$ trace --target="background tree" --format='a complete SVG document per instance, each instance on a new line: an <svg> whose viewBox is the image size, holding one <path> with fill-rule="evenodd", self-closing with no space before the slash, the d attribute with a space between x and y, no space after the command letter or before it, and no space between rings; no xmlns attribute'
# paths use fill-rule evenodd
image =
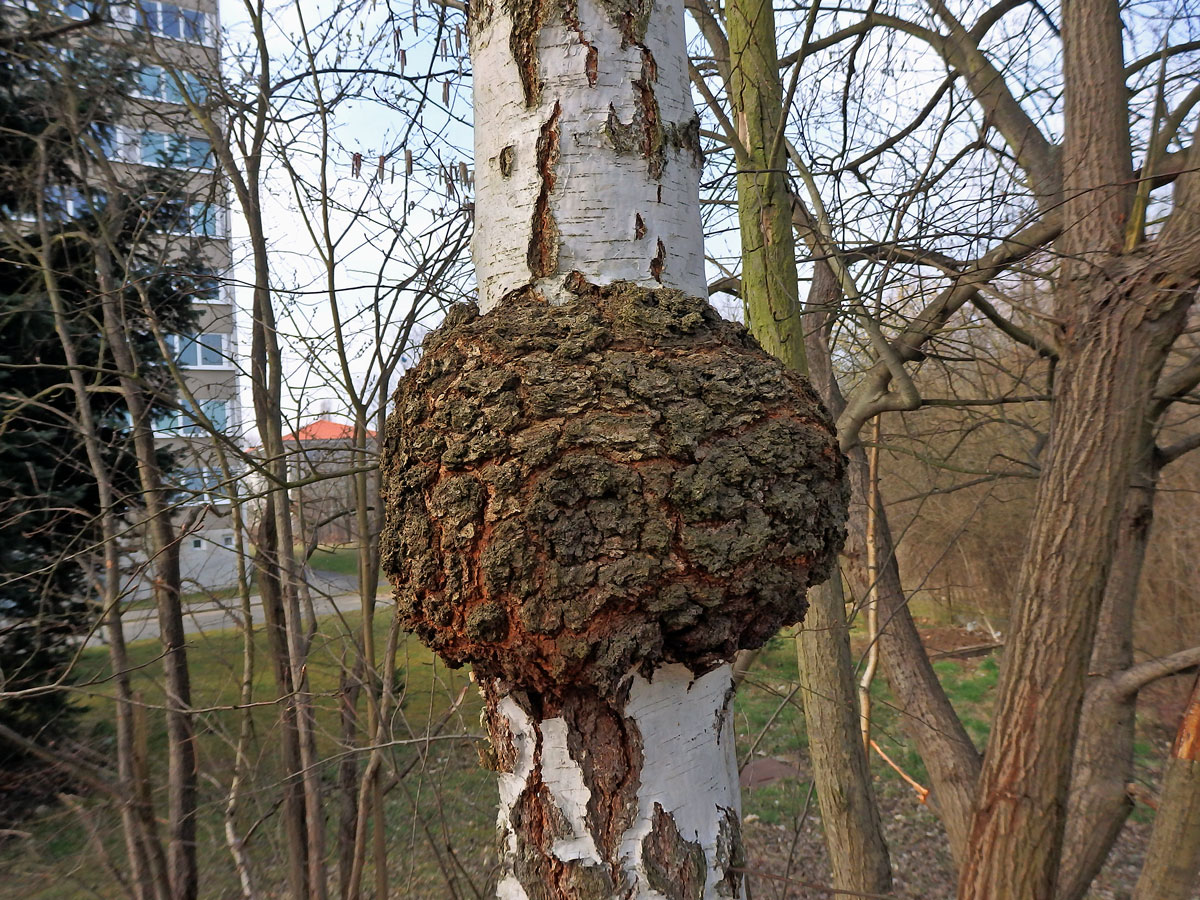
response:
<svg viewBox="0 0 1200 900"><path fill-rule="evenodd" d="M811 215L801 217L801 225L827 235L821 250L836 269L840 261L855 263L855 256L846 254L847 245L856 248L863 246L857 236L849 237L856 231L861 231L869 218L862 215L853 218L848 211L854 208L854 203L861 203L863 211L870 208L871 201L887 195L899 198L899 204L893 207L887 218L879 221L894 231L881 240L865 244L866 259L859 258L856 264L858 271L855 280L865 277L889 277L901 271L909 271L913 279L937 277L921 275L922 267L935 271L940 267L951 271L952 284L942 294L932 294L934 301L919 308L915 315L910 315L902 308L893 309L898 314L897 337L880 341L880 333L871 333L872 320L879 317L859 308L863 329L871 335L871 349L876 361L872 370L849 394L847 410L841 417L842 430L849 447L857 443L858 429L872 415L887 409L909 409L921 405L921 395L904 366L905 360L916 361L926 356L926 347L947 340L943 333L952 314L962 309L964 304L974 303L984 318L997 323L1006 334L1031 346L1036 352L1054 359L1055 367L1053 386L1055 400L1054 415L1059 416L1070 405L1059 392L1072 382L1064 379L1064 366L1063 347L1058 334L1047 334L1039 328L1028 329L1017 325L998 312L994 306L986 300L980 300L978 292L981 286L993 282L1000 269L1040 248L1048 248L1049 242L1057 239L1063 230L1075 237L1066 239L1069 246L1072 239L1084 242L1067 256L1070 261L1063 264L1063 271L1070 275L1076 272L1079 257L1076 250L1085 256L1092 251L1099 254L1114 252L1112 245L1121 244L1117 258L1139 249L1152 255L1168 245L1156 242L1179 232L1164 223L1160 232L1153 227L1143 232L1144 218L1134 215L1127 219L1113 211L1115 219L1127 224L1130 231L1122 232L1119 239L1110 235L1110 246L1103 252L1098 244L1088 244L1089 240L1098 239L1095 231L1082 238L1083 231L1072 223L1083 221L1084 204L1097 202L1086 207L1092 216L1104 207L1099 197L1109 198L1109 202L1119 203L1113 196L1122 192L1097 186L1118 183L1130 185L1124 189L1124 206L1113 209L1143 210L1144 200L1134 202L1138 191L1130 164L1123 164L1126 174L1123 180L1109 172L1103 178L1092 172L1092 181L1078 181L1086 167L1084 157L1091 159L1087 154L1099 154L1102 158L1107 152L1108 165L1116 165L1115 159L1128 157L1127 149L1130 143L1130 118L1127 99L1123 95L1126 72L1118 63L1121 56L1119 39L1112 36L1117 14L1114 7L1096 7L1090 11L1098 18L1088 28L1100 21L1107 22L1111 41L1104 51L1104 58L1115 61L1107 66L1108 74L1104 76L1114 83L1123 83L1119 91L1114 87L1111 91L1113 98L1104 113L1106 125L1101 126L1093 108L1088 105L1104 94L1104 90L1097 89L1090 79L1100 76L1099 72L1071 61L1071 54L1077 51L1083 54L1090 38L1079 38L1079 43L1071 43L1084 27L1074 16L1087 16L1086 5L1074 5L1064 13L1061 29L1066 39L1065 49L1066 61L1063 72L1068 100L1065 112L1067 124L1067 140L1061 148L1057 146L1039 130L1036 117L1044 115L1046 107L1040 106L1039 95L1035 94L1025 101L1029 109L1011 95L1005 87L1003 79L987 54L981 48L993 28L1010 14L1024 15L1019 5L1002 4L980 15L970 28L962 25L950 10L939 4L931 4L929 12L923 12L915 7L911 10L883 11L873 7L863 12L861 18L848 21L830 18L831 30L823 33L818 28L817 37L810 41L806 38L800 49L784 58L789 62L799 62L819 54L823 49L844 43L849 58L858 60L869 58L867 54L880 52L867 36L875 29L894 35L901 35L898 40L915 40L931 46L941 54L949 71L950 81L936 88L928 89L930 100L912 122L897 128L876 146L868 145L862 148L849 146L847 140L853 136L851 123L861 121L848 116L848 98L853 92L851 76L840 96L842 100L829 104L830 123L844 122L844 128L835 124L831 130L833 135L845 134L840 146L812 127L812 119L803 134L808 148L827 147L834 160L834 169L823 166L821 170L831 191L841 191L841 176L859 178L873 187L876 181L894 176L897 169L886 167L886 161L904 142L909 135L920 132L932 140L933 154L927 149L919 151L929 162L918 162L912 171L916 173L913 184L889 195L889 189L881 184L880 188L862 192L854 199L842 194L838 209L823 200L818 193L820 177L811 179L808 174L812 169L809 160L813 158L813 150L809 149L809 159L805 159L803 151L796 153L793 159L807 188L808 200L814 211ZM1131 473L1121 468L1121 473L1111 484L1112 493L1107 494L1104 509L1108 511L1104 516L1100 510L1092 510L1098 518L1087 515L1087 529L1079 522L1071 535L1080 541L1078 560L1089 558L1087 554L1095 554L1096 566L1065 567L1077 573L1089 586L1070 591L1071 597L1090 597L1092 606L1085 606L1062 619L1055 618L1056 622L1068 621L1084 624L1084 630L1074 636L1082 643L1072 647L1070 641L1050 640L1046 634L1034 637L1028 630L1036 632L1038 627L1051 628L1048 620L1038 617L1047 615L1054 606L1048 595L1040 600L1036 598L1036 592L1018 588L1017 594L1022 598L1018 609L1031 617L1028 624L1018 627L1017 634L1009 642L1009 658L1020 657L1020 652L1015 648L1040 648L1047 645L1054 645L1053 659L1033 661L1009 662L1006 689L1009 697L1024 696L1023 692L1032 685L1041 683L1043 677L1065 678L1075 688L1039 693L1040 700L1051 704L1056 713L1050 716L1040 715L1025 722L1036 732L1038 724L1045 726L1048 732L1040 737L1035 733L1023 732L1012 722L1006 721L1004 711L993 729L995 747L992 752L993 765L1003 769L1003 764L997 761L1010 751L1015 755L1008 759L1027 758L1026 754L1037 748L1036 753L1047 752L1059 761L1058 767L1040 764L1036 767L1037 775L1026 773L1030 778L1046 777L1040 789L1046 792L1044 799L1047 810L1057 802L1049 798L1064 790L1071 767L1069 763L1071 742L1061 741L1061 725L1062 721L1073 722L1072 716L1081 697L1083 673L1086 668L1096 614L1107 578L1108 567L1102 562L1108 559L1116 521L1105 517L1119 504L1113 497L1123 500L1126 486L1132 478ZM927 216L913 198L938 197L956 175L966 176L970 173L973 160L980 159L993 151L987 139L995 134L1008 144L1005 159L1012 159L1024 183L1032 186L1032 203L1024 211L1025 221L1030 223L1025 231L1018 232L1015 240L994 242L989 248L985 239L984 248L986 252L974 263L965 265L957 259L936 256L941 251L937 244L921 243L919 225L928 222L930 228L939 229L945 233L948 226L944 216L939 222ZM950 829L952 838L963 850L964 859L970 852L967 848L973 840L980 840L978 832L975 838L970 838L966 824L971 818L975 802L975 792L971 786L973 765L968 764L953 764L954 749L947 745L946 736L956 734L962 735L961 726L954 725L954 716L947 706L943 706L944 713L948 713L950 727L943 727L946 715L933 715L928 702L940 693L935 682L915 685L917 690L911 694L893 678L893 686L911 711L926 714L913 716L916 722L936 723L935 730L942 736L932 740L925 754L939 795L939 804L948 823L957 823ZM1037 842L1038 850L1030 850L1030 856L1024 856L1013 847L1008 847L997 856L997 845L988 839L973 845L977 848L987 846L986 850L978 850L994 862L985 879L994 878L987 889L993 892L1006 890L999 885L1008 877L1020 878L1036 869L1040 874L1034 876L1038 886L1030 882L1019 888L1013 887L1014 895L1041 895L1049 890L1054 876L1047 871L1055 867L1046 860L1057 859L1057 845L1050 839ZM1169 290L1162 296L1172 303L1177 299L1183 306L1171 306L1169 315L1162 321L1172 321L1170 337L1162 345L1154 343L1158 338L1144 337L1143 350L1151 355L1157 362L1147 359L1143 374L1152 380L1166 359L1166 349L1180 332L1183 326L1183 311L1191 289L1185 286L1181 292ZM1150 141L1149 168L1162 173L1161 161L1173 155L1164 151L1160 140L1180 140L1184 146L1188 146L1186 137L1177 133L1178 126L1190 113L1194 100L1184 92L1178 92L1165 102L1166 108L1174 110L1166 119L1171 137L1160 133ZM956 108L953 103L953 87L960 79L965 85L970 99L984 111L983 139L972 142L970 136L955 129ZM1036 543L1026 554L1023 570L1028 581L1023 582L1027 587L1041 578L1066 577L1064 568L1048 561L1048 557L1040 556ZM1092 368L1093 361L1075 360L1081 368L1079 377L1087 383L1089 392L1094 389L1102 392L1119 389L1131 383L1132 376L1119 378L1102 373L1100 368ZM1076 292L1054 312L1059 324L1078 321L1081 329L1089 299ZM994 202L978 207L985 216L992 216L1007 204L1015 212L1021 209L1022 191L1014 187L1000 194L994 192L983 195L995 198ZM844 276L839 276L838 294L851 312L862 293L856 285ZM1161 403L1151 400L1152 389L1146 388L1147 392L1138 401L1121 402L1122 409L1148 410L1152 420L1160 411ZM1169 221L1178 221L1188 215L1189 195L1186 183L1176 187L1174 215ZM1071 208L1077 218L1067 220L1059 219L1058 200L1060 190L1064 190L1081 205ZM1117 454L1112 460L1113 466L1125 466L1127 457L1118 456L1133 446L1145 446L1132 432L1125 438L1118 438L1118 442L1124 441L1125 449L1117 452L1108 444L1105 449ZM1062 436L1063 425L1053 417L1049 424L1049 448L1061 447L1069 440ZM1033 522L1058 521L1063 511L1035 505ZM839 227L847 229L847 240L828 241L831 218L829 209L835 209L834 216L838 217ZM1113 340L1119 343L1127 339L1136 343L1140 340L1136 326L1115 328ZM967 218L960 233L967 242L975 235L985 234L977 220L966 226ZM914 659L920 651L909 643L899 648L902 652L892 655L893 660ZM1166 51L1157 58L1170 61L1172 66L1187 66L1183 54ZM1047 283L1057 290L1060 298L1065 297L1061 271L1056 273ZM1038 460L1043 486L1054 467L1048 466L1045 460ZM1091 111L1086 113L1070 106L1072 96L1089 98L1080 102ZM1026 834L1010 820L1003 831L1010 836ZM936 775L934 764L940 761L947 764L944 777ZM935 111L944 117L925 129L925 123ZM980 821L989 821L993 811L990 805L980 814ZM1094 433L1076 435L1078 440L1086 442L1094 440ZM1130 421L1145 422L1144 412L1136 412ZM901 614L893 623L893 628L903 625L905 616ZM795 27L798 36L808 31L798 22ZM1142 180L1143 192L1149 191L1153 182ZM1023 789L1012 796L1028 797L1032 794ZM1038 206L1048 212L1039 219L1036 210ZM1060 173L1072 172L1065 182L1060 180ZM1089 403L1096 403L1102 394L1093 394ZM1136 63L1130 70L1135 74L1143 69ZM1100 51L1093 48L1091 59L1098 59ZM1053 505L1052 501L1043 496L1041 503ZM1069 325L1063 325L1068 335L1074 333ZM1095 409L1089 408L1088 414L1093 422ZM969 742L958 740L959 745L969 748ZM1061 254L1064 248L1061 243L1054 248ZM946 789L953 783L959 784L959 789ZM1078 159L1070 156L1073 151L1082 154ZM1140 306L1146 300L1144 296L1134 304ZM1145 451L1136 451L1133 458L1144 455ZM1031 12L1029 16L1035 19L1041 13ZM1090 453L1098 448L1088 443ZM918 703L909 705L909 695ZM878 296L882 296L882 288L875 288ZM1088 31L1089 36L1096 34L1096 28ZM1017 777L1014 772L1008 772L1006 777ZM1119 104L1115 98L1119 92L1122 98ZM1177 376L1169 376L1168 380L1174 383ZM1042 624L1036 627L1031 623L1036 620ZM1050 818L1049 821L1053 832L1054 819ZM1087 129L1102 129L1094 134ZM947 149L944 156L940 150L943 146ZM1078 133L1071 131L1074 127L1082 130ZM1164 254L1177 252L1163 249ZM1098 530L1087 530L1095 524ZM988 796L988 789L985 785L984 796ZM1053 736L1048 733L1052 727L1055 732ZM909 14L909 18L902 17L900 13ZM814 88L819 88L819 82L814 82ZM1073 452L1083 452L1078 446ZM1008 802L996 800L1003 806ZM902 224L909 226L901 231ZM968 875L967 883L974 877ZM1165 178L1160 184L1169 183ZM1144 237L1148 233L1153 240ZM1181 660L1189 658L1185 653ZM997 862L1003 856L1004 863ZM878 157L880 164L873 163ZM1047 758L1038 757L1045 763ZM1133 427L1128 420L1125 425ZM1017 709L1013 706L1002 709ZM985 801L990 804L994 798ZM884 553L885 559L891 554ZM1083 575L1085 568L1089 574Z"/></svg>
<svg viewBox="0 0 1200 900"><path fill-rule="evenodd" d="M3 681L0 722L25 737L48 742L63 738L71 704L63 683L76 652L75 639L95 626L96 610L90 601L98 581L97 548L102 541L101 515L127 515L140 506L127 405L117 392L111 357L98 329L102 294L96 266L96 248L108 228L121 255L117 276L143 279L156 317L177 330L185 330L192 317L189 297L162 279L144 274L158 253L146 244L146 235L165 224L165 211L124 210L115 221L102 193L82 179L78 160L91 143L107 141L131 71L111 56L95 63L66 50L87 50L87 29L75 22L58 28L37 19L8 19L2 46L4 147L2 241L4 364L3 371L4 538ZM164 363L144 316L127 316L127 336L145 362L143 376L152 387L151 404L160 414L170 400L163 375ZM103 503L81 433L88 419L114 494ZM66 374L73 364L90 385L83 396L73 392ZM52 276L64 313L56 318L47 290L46 275ZM68 332L74 360L69 364L60 327ZM6 742L6 761L11 764L22 754ZM133 290L121 290L121 302L133 301ZM157 465L171 466L170 457L156 454Z"/></svg>

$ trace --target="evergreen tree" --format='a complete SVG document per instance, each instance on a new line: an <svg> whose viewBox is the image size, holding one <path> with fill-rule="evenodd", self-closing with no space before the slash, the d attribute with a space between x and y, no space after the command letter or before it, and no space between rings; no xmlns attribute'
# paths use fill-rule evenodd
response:
<svg viewBox="0 0 1200 900"><path fill-rule="evenodd" d="M189 298L197 286L187 259L163 265L165 236L186 207L172 184L160 183L118 184L92 154L108 147L123 95L134 73L115 47L96 43L83 28L58 33L53 27L37 29L0 12L0 244L0 724L45 744L65 735L74 711L69 692L59 688L72 658L74 641L96 618L90 599L102 574L94 566L100 507L95 475L84 448L76 396L70 385L63 342L71 341L85 370L92 414L123 513L138 503L136 468L128 432L128 418L101 334L95 250L107 239L123 291L125 319L156 412L163 413L173 402L167 370L151 330L151 318L163 333L184 333L195 322ZM37 796L40 778L13 779L11 773L27 771L30 760L17 749L0 742L0 770L11 774L0 782L0 808L16 815L23 801ZM47 291L52 284L68 309L65 334L55 322Z"/></svg>

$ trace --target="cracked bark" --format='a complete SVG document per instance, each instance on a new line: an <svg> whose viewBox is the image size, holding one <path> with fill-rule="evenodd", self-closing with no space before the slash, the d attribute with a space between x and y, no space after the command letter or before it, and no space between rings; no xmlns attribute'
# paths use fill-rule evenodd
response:
<svg viewBox="0 0 1200 900"><path fill-rule="evenodd" d="M1132 900L1186 900L1193 895L1200 873L1200 677L1198 677L1182 717L1168 762L1159 808L1142 872Z"/></svg>
<svg viewBox="0 0 1200 900"><path fill-rule="evenodd" d="M1049 442L1038 485L1029 538L1022 563L996 713L982 771L967 860L959 881L959 900L1018 897L1039 900L1053 896L1062 846L1073 753L1088 669L1125 497L1136 473L1143 429L1167 352L1182 329L1200 274L1192 222L1171 220L1155 241L1125 250L1134 190L1119 8L1112 0L1081 0L1063 8L1064 82L1064 230L1056 247L1064 259L1055 292L1055 311L1062 324L1061 352L1056 372Z"/></svg>
<svg viewBox="0 0 1200 900"><path fill-rule="evenodd" d="M1133 806L1126 787L1134 779L1134 732L1137 692L1122 691L1116 678L1133 664L1133 623L1139 583L1153 517L1154 496L1158 473L1153 457L1153 439L1147 419L1142 440L1143 449L1137 477L1125 501L1112 568L1100 612L1072 767L1062 859L1058 873L1057 900L1081 900L1102 867Z"/></svg>
<svg viewBox="0 0 1200 900"><path fill-rule="evenodd" d="M382 536L384 568L396 586L397 616L453 665L471 663L485 695L485 717L500 781L502 850L498 895L507 898L717 898L741 896L739 800L731 731L729 659L803 615L806 587L827 575L842 539L845 495L833 425L806 383L763 352L741 327L722 321L706 303L698 195L698 128L688 89L681 5L671 0L512 1L472 5L470 27L476 90L477 223L474 248L482 310L455 307L398 389L381 451L387 519Z"/></svg>

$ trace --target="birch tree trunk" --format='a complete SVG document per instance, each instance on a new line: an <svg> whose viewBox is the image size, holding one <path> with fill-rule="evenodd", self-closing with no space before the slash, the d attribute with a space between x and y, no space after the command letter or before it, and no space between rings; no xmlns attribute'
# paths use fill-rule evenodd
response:
<svg viewBox="0 0 1200 900"><path fill-rule="evenodd" d="M484 310L512 291L533 284L552 302L563 298L562 277L575 270L592 282L628 281L647 287L671 286L694 296L706 297L698 192L700 162L698 124L688 91L682 5L666 0L534 1L509 12L500 4L472 9L472 55L476 77L477 218L473 252ZM652 683L637 675L623 709L603 701L540 722L493 686L488 692L493 743L504 754L506 732L516 753L501 780L500 828L506 835L499 898L616 896L623 885L636 884L635 897L737 896L740 884L739 794L729 709L732 698L730 668L723 665L693 685L689 671L681 666L657 673ZM603 791L617 795L636 790L628 818L603 824L588 812ZM558 819L557 832L542 826Z"/></svg>
<svg viewBox="0 0 1200 900"><path fill-rule="evenodd" d="M832 425L809 387L707 306L698 197L700 128L688 92L682 5L675 0L522 0L471 4L470 23L476 114L476 223L474 251L481 310L454 309L397 391L381 454L388 517L382 537L383 567L396 585L397 616L452 664L472 663L483 690L494 765L500 775L502 853L497 895L504 898L709 898L742 896L739 800L730 717L732 657L803 615L805 589L828 575L843 535L845 493Z"/></svg>

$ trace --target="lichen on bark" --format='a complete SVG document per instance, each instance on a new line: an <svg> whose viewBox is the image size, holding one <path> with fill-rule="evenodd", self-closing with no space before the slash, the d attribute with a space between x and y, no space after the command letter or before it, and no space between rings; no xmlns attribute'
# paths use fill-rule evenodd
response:
<svg viewBox="0 0 1200 900"><path fill-rule="evenodd" d="M763 353L740 326L721 320L706 302L669 289L653 291L625 284L597 288L575 279L575 302L551 307L530 290L517 292L484 317L468 306L457 306L424 345L423 359L399 385L382 449L387 515L382 541L384 569L396 587L397 611L404 623L452 665L471 663L478 673L554 698L568 686L589 686L610 695L628 672L679 661L700 676L803 616L807 587L827 577L842 541L847 498L832 424L807 382Z"/></svg>

